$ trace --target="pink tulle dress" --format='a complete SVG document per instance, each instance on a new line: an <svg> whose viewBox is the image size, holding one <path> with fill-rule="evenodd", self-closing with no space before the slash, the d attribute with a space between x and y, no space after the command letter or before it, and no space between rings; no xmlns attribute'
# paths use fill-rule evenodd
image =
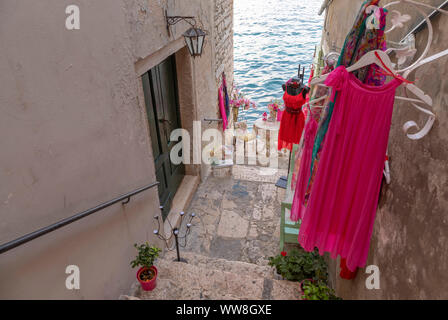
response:
<svg viewBox="0 0 448 320"><path fill-rule="evenodd" d="M395 78L387 84L377 87L366 85L361 82L352 74L348 73L344 66L340 66L330 74L325 84L333 88L333 95L337 90L338 96L326 139L326 143L307 207L302 222L299 238L299 242L305 250L312 251L317 247L321 254L328 251L335 260L339 254L345 260L350 271L365 267L376 213L391 123L396 88L403 82Z"/></svg>
<svg viewBox="0 0 448 320"><path fill-rule="evenodd" d="M304 130L304 145L301 157L299 173L298 172L297 182L291 210L291 221L297 221L303 218L305 210L304 201L305 194L308 186L308 182L311 174L311 163L314 141L318 128L318 119L320 115L320 110L317 112L313 110L309 112L309 118Z"/></svg>

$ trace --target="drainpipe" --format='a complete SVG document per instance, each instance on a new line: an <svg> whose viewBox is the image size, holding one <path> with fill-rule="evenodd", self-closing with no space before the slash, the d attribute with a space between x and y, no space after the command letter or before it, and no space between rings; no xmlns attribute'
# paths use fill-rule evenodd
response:
<svg viewBox="0 0 448 320"><path fill-rule="evenodd" d="M421 22L404 37L400 42L401 43L405 41L410 35L414 34L414 35L421 31L426 25L426 20L424 17ZM432 19L439 15L441 13L437 10L433 10L428 16L429 19ZM448 4L448 0L446 0L438 7L436 8L440 9L444 9Z"/></svg>

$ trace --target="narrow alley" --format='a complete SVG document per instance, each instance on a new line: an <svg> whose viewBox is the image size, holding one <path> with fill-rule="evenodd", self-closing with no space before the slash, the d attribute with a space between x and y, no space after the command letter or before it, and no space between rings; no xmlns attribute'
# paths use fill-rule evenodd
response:
<svg viewBox="0 0 448 320"><path fill-rule="evenodd" d="M448 100L448 0L76 0L74 4L52 0L29 1L1 0L0 61L0 135L3 139L0 154L0 300L142 300L147 312L166 304L166 317L173 316L183 301L208 305L220 300L247 307L247 300L254 300L256 305L273 306L272 314L279 319L283 299L290 310L299 309L309 300L427 300L448 298Z"/></svg>

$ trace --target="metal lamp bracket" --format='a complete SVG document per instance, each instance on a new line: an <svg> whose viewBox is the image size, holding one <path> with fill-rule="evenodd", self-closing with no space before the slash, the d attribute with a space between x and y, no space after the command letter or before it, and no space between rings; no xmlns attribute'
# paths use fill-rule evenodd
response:
<svg viewBox="0 0 448 320"><path fill-rule="evenodd" d="M190 26L194 28L196 26L197 22L196 23L196 18L192 16L169 16L167 12L167 10L165 10L165 19L166 17L168 35L171 36L171 32L170 27L182 21L183 21L187 22Z"/></svg>

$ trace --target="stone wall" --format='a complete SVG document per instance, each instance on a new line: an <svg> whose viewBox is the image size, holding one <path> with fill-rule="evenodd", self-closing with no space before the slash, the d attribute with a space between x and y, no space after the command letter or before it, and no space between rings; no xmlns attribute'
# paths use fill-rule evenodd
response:
<svg viewBox="0 0 448 320"><path fill-rule="evenodd" d="M392 184L383 188L372 239L369 257L367 265L377 265L381 272L381 290L367 290L365 283L368 275L361 269L355 281L340 280L337 262L331 261L331 280L339 295L346 299L448 299L448 248L446 244L448 240L448 148L448 131L445 123L448 119L448 83L445 75L448 70L447 56L420 68L410 77L415 77L415 84L432 97L434 101L433 111L437 116L437 121L429 135L418 141L411 141L404 134L402 128L404 123L413 119L422 127L427 119L407 102L396 101L392 124L389 150L391 158ZM328 49L332 46L340 49L362 1L341 0L333 2L329 9L323 39L323 47ZM435 36L430 55L445 50L448 39L446 28L448 17L439 16L433 20ZM427 28L415 35L419 55L427 43ZM389 40L399 40L404 31L390 35ZM416 25L421 18L413 15L412 25ZM410 9L396 6L392 8L405 12ZM404 95L401 87L396 94ZM424 1L433 4L440 1ZM383 5L390 1L382 1Z"/></svg>
<svg viewBox="0 0 448 320"><path fill-rule="evenodd" d="M229 87L233 82L233 29L233 0L215 0L215 4L214 13L215 17L214 30L215 54L215 67L217 80L219 81L223 70L226 74Z"/></svg>

